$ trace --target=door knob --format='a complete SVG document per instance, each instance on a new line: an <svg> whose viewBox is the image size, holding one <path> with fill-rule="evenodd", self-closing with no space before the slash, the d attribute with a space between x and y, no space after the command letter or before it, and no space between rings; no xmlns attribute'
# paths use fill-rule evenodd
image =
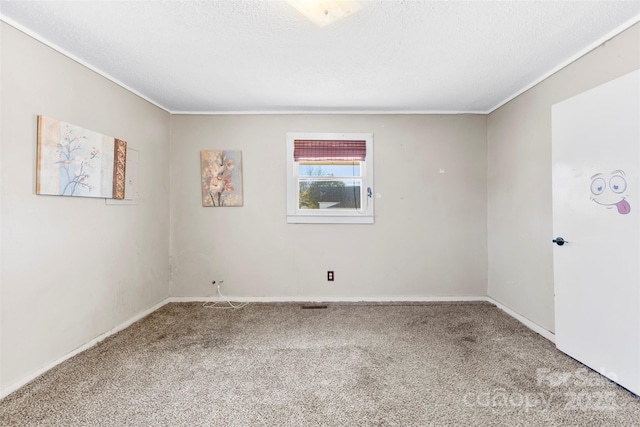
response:
<svg viewBox="0 0 640 427"><path fill-rule="evenodd" d="M569 243L569 242L565 240L561 237L558 237L554 239L553 238L552 242L558 244L556 245L561 246L565 244L565 243Z"/></svg>

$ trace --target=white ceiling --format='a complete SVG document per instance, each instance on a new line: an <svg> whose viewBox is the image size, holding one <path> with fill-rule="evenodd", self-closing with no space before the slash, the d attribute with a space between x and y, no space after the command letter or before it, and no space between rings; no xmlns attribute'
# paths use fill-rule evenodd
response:
<svg viewBox="0 0 640 427"><path fill-rule="evenodd" d="M640 19L640 1L459 1L361 0L360 11L321 29L284 1L252 0L180 1L0 1L1 18L171 112L489 112L549 74Z"/></svg>

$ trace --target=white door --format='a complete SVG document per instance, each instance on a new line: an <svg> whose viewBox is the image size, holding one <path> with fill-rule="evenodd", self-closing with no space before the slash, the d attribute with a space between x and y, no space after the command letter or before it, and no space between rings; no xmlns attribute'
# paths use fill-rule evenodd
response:
<svg viewBox="0 0 640 427"><path fill-rule="evenodd" d="M569 243L554 246L555 328L557 348L635 393L640 394L640 156L640 69L555 105L552 109L553 225L554 239L560 237Z"/></svg>

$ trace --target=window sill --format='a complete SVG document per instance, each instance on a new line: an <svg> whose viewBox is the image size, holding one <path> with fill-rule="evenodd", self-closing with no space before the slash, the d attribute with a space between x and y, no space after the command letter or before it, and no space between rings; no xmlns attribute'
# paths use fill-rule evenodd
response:
<svg viewBox="0 0 640 427"><path fill-rule="evenodd" d="M319 224L374 224L374 216L367 216L363 215L359 216L341 216L299 215L287 215L287 223L294 224L298 223Z"/></svg>

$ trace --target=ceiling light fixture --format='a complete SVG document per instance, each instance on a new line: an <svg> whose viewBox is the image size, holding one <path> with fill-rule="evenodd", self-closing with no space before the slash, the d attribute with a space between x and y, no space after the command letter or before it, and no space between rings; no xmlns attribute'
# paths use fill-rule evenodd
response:
<svg viewBox="0 0 640 427"><path fill-rule="evenodd" d="M321 28L338 21L356 12L361 9L361 5L359 1L345 0L286 0L289 4Z"/></svg>

